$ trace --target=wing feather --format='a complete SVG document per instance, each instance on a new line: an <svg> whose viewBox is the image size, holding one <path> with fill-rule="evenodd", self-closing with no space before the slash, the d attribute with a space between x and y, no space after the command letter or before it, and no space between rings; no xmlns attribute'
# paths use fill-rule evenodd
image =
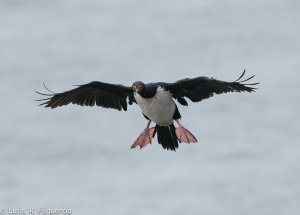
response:
<svg viewBox="0 0 300 215"><path fill-rule="evenodd" d="M252 87L260 83L244 83L254 78L254 75L250 77L243 80L245 73L245 69L238 79L232 82L227 82L218 80L213 78L203 77L199 77L191 79L188 78L180 80L174 83L160 83L172 93L174 98L178 100L179 103L183 105L188 105L184 97L188 98L193 102L199 102L204 99L210 98L215 94L219 94L231 92L253 92L258 88Z"/></svg>
<svg viewBox="0 0 300 215"><path fill-rule="evenodd" d="M106 83L94 81L87 84L81 85L77 85L77 88L67 91L60 93L54 93L47 88L45 84L44 85L45 89L50 93L41 93L36 91L39 95L47 96L47 98L41 99L36 101L42 101L41 105L46 107L55 108L62 106L67 105L71 103L83 106L92 106L97 105L106 108L111 108L119 110L127 110L127 98L131 99L133 95L133 92L131 88L126 86Z"/></svg>

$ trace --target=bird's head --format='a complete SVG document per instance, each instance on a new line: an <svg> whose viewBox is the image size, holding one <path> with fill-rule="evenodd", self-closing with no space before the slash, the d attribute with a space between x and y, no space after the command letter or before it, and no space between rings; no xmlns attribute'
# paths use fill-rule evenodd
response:
<svg viewBox="0 0 300 215"><path fill-rule="evenodd" d="M142 93L145 89L145 84L143 82L139 81L138 81L134 83L133 82L132 88L134 92L138 93Z"/></svg>

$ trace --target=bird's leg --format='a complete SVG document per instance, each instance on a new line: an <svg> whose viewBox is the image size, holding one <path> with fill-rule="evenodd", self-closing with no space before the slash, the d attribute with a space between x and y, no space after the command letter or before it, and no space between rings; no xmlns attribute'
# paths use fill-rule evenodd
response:
<svg viewBox="0 0 300 215"><path fill-rule="evenodd" d="M131 147L131 148L135 148L136 146L140 146L140 148L142 148L146 146L148 144L150 144L153 137L153 136L155 129L154 127L150 128L151 120L149 120L146 127L143 131L139 136Z"/></svg>
<svg viewBox="0 0 300 215"><path fill-rule="evenodd" d="M180 142L189 143L196 143L197 141L196 137L189 131L185 128L183 126L180 122L178 118L176 121L179 126L180 127L176 128L176 135L178 139Z"/></svg>

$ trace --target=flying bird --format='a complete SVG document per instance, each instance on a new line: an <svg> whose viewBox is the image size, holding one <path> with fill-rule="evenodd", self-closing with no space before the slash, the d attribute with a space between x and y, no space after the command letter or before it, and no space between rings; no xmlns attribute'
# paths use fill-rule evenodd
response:
<svg viewBox="0 0 300 215"><path fill-rule="evenodd" d="M118 84L113 84L96 81L81 85L76 85L77 88L61 93L54 93L47 88L44 83L44 87L50 93L42 93L35 91L37 93L47 97L47 98L36 100L43 102L39 105L51 108L55 108L70 104L75 104L83 106L97 106L116 109L120 111L127 111L127 104L131 105L135 103L140 107L144 116L148 121L146 127L134 142L131 148L139 147L142 148L151 143L156 134L158 142L165 149L175 151L178 147L178 142L191 143L197 142L196 137L180 123L181 115L175 101L184 106L188 106L187 98L193 102L198 102L211 97L216 94L232 92L252 92L256 90L253 86L259 83L244 83L255 77L252 76L246 79L242 80L245 74L245 69L240 77L236 80L232 82L228 82L206 77L186 78L173 83L159 82L146 84L140 81L134 82L131 87ZM151 122L155 122L156 126L150 128ZM174 121L177 123L178 127L174 127Z"/></svg>

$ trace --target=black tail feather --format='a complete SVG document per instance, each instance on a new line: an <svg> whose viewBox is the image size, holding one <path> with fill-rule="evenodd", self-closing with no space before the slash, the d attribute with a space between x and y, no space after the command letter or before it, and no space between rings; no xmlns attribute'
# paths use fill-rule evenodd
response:
<svg viewBox="0 0 300 215"><path fill-rule="evenodd" d="M169 150L169 149L175 151L178 146L178 142L175 130L175 128L174 124L172 124L168 126L159 126L157 123L155 129L155 130L157 133L157 135L158 143L162 145L163 148Z"/></svg>

